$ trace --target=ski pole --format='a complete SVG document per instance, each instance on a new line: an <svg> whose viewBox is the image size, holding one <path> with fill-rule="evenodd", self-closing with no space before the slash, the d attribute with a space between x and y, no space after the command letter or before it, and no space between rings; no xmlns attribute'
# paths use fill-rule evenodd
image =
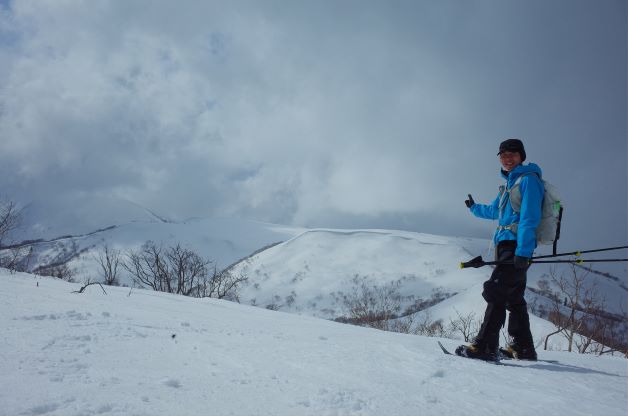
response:
<svg viewBox="0 0 628 416"><path fill-rule="evenodd" d="M531 264L550 264L569 263L576 264L600 262L621 262L628 261L628 258L622 259L585 259L563 260L536 260L533 258L528 262ZM467 262L460 263L460 268L470 268L468 267L477 268L492 265L511 265L515 262L511 260L505 261L484 261L481 256L479 256ZM545 257L536 257L540 259Z"/></svg>
<svg viewBox="0 0 628 416"><path fill-rule="evenodd" d="M542 263L550 264L555 263L569 263L580 264L584 263L605 262L621 262L628 261L628 258L624 259L586 259L564 260L557 260L537 261L531 260L529 264Z"/></svg>
<svg viewBox="0 0 628 416"><path fill-rule="evenodd" d="M614 247L598 249L570 252L548 255L536 256L531 258L531 260L537 259L557 257L563 256L572 255L579 257L581 254L598 252L609 251L624 249L628 249L628 246L622 246L618 247Z"/></svg>

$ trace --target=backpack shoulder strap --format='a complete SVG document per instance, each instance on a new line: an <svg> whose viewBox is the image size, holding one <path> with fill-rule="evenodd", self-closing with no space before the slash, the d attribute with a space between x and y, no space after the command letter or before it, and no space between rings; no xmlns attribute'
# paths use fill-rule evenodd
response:
<svg viewBox="0 0 628 416"><path fill-rule="evenodd" d="M520 185L522 179L526 176L535 175L542 181L542 180L538 173L534 172L524 172L516 179L513 185L510 189L511 189L519 185Z"/></svg>
<svg viewBox="0 0 628 416"><path fill-rule="evenodd" d="M506 191L511 195L509 195L512 207L515 212L520 212L521 205L521 201L522 197L519 188L520 184L524 176L536 175L541 182L542 180L539 175L535 172L525 172L520 175L515 181L510 189Z"/></svg>

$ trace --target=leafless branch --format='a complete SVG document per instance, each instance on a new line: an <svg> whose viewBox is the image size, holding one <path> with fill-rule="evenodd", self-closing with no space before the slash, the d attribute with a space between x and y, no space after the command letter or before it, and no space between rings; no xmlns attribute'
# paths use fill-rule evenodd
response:
<svg viewBox="0 0 628 416"><path fill-rule="evenodd" d="M107 294L104 288L101 283L96 281L92 281L88 279L84 286L82 286L78 291L74 291L71 293L83 293L87 287L91 286L92 285L96 285L96 284L100 286L104 294L107 295Z"/></svg>

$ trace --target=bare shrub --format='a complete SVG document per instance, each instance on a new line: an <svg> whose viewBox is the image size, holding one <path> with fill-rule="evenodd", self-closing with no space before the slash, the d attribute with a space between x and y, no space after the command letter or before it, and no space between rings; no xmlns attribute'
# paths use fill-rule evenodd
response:
<svg viewBox="0 0 628 416"><path fill-rule="evenodd" d="M214 266L212 274L206 274L200 277L199 282L193 295L200 298L207 297L235 301L239 302L239 289L243 283L247 281L247 277L244 275L235 275L226 270L220 271Z"/></svg>
<svg viewBox="0 0 628 416"><path fill-rule="evenodd" d="M21 221L22 217L22 210L17 208L16 204L12 201L0 201L0 248L2 247L4 242L10 233L18 227Z"/></svg>
<svg viewBox="0 0 628 416"><path fill-rule="evenodd" d="M129 251L127 255L127 261L123 262L123 267L130 273L137 284L141 286L144 285L149 287L156 291L170 292L169 279L165 257L162 253L162 248L157 246L151 241L147 241L139 251Z"/></svg>
<svg viewBox="0 0 628 416"><path fill-rule="evenodd" d="M0 266L8 269L12 272L23 272L28 270L32 254L32 248L26 247L6 245L7 241L10 237L11 233L19 227L23 217L22 209L18 209L16 203L11 201L0 200L0 249L5 249L0 255Z"/></svg>
<svg viewBox="0 0 628 416"><path fill-rule="evenodd" d="M208 269L209 261L202 258L194 252L188 249L183 248L179 244L166 250L166 260L169 265L170 274L169 279L172 283L170 292L189 296L198 285L200 279L207 275Z"/></svg>
<svg viewBox="0 0 628 416"><path fill-rule="evenodd" d="M178 245L165 249L148 240L139 251L130 251L127 255L127 261L123 262L123 266L131 275L137 284L147 286L157 291L180 294L187 296L201 297L209 297L232 300L238 300L238 290L240 286L247 278L242 275L236 276L227 271L218 271L215 265L210 273L210 266L212 262L203 258L194 252Z"/></svg>
<svg viewBox="0 0 628 416"><path fill-rule="evenodd" d="M414 333L414 323L415 319L414 315L409 315L402 318L397 319L388 322L386 330L393 332L403 333L408 334Z"/></svg>
<svg viewBox="0 0 628 416"><path fill-rule="evenodd" d="M56 264L40 267L33 272L38 275L45 276L49 276L58 278L68 282L75 282L74 278L76 274L75 270L69 267L67 263L63 263L59 264Z"/></svg>
<svg viewBox="0 0 628 416"><path fill-rule="evenodd" d="M383 286L374 285L371 279L364 278L357 275L352 279L353 286L349 295L333 293L334 298L341 301L345 316L336 318L336 321L375 328L388 331L429 336L444 337L452 337L452 330L440 320L433 320L429 312L419 315L415 312L424 310L455 294L446 292L441 288L434 289L429 299L425 300L421 298L417 299L413 296L402 296L399 292L401 280L390 282ZM402 303L414 302L401 313ZM417 322L417 316L421 317Z"/></svg>
<svg viewBox="0 0 628 416"><path fill-rule="evenodd" d="M400 282L391 282L385 286L372 285L365 279L355 276L352 281L354 285L351 294L344 297L344 308L348 315L347 322L360 325L386 330L388 326L388 320L396 318L401 308L401 296L398 291Z"/></svg>
<svg viewBox="0 0 628 416"><path fill-rule="evenodd" d="M415 328L413 332L418 335L433 337L451 338L452 334L451 330L444 325L442 319L433 320L430 311L425 311L427 312L421 314L421 319L417 323Z"/></svg>
<svg viewBox="0 0 628 416"><path fill-rule="evenodd" d="M442 287L438 287L433 289L431 295L429 299L424 299L420 297L418 299L414 299L414 302L404 311L403 315L409 315L429 308L456 294L456 292L445 292Z"/></svg>
<svg viewBox="0 0 628 416"><path fill-rule="evenodd" d="M157 291L180 294L188 296L196 289L200 278L206 275L209 262L190 250L183 248L178 244L176 246L165 249L148 240L139 251L132 251L128 253L128 260L123 266L133 277L138 284L147 286Z"/></svg>
<svg viewBox="0 0 628 416"><path fill-rule="evenodd" d="M557 290L549 296L550 304L548 310L542 310L547 314L547 318L556 326L556 330L545 337L544 348L548 348L549 337L560 334L567 340L568 351L576 350L581 353L605 354L620 351L628 354L628 343L626 339L626 330L628 326L627 314L617 315L605 312L605 299L599 294L596 277L592 278L586 269L578 269L575 265L571 265L570 273L558 275L555 269L550 272L550 281ZM549 285L543 283L545 292L551 291Z"/></svg>
<svg viewBox="0 0 628 416"><path fill-rule="evenodd" d="M96 281L92 281L91 279L87 279L84 283L84 284L79 290L75 291L72 292L75 293L84 293L85 290L90 286L95 285L99 285L105 295L107 294L104 288L101 283Z"/></svg>
<svg viewBox="0 0 628 416"><path fill-rule="evenodd" d="M289 307L292 307L294 304L296 300L297 295L295 291L291 291L290 295L286 296L285 300L285 304Z"/></svg>
<svg viewBox="0 0 628 416"><path fill-rule="evenodd" d="M109 247L107 244L98 253L96 259L100 267L100 272L104 285L115 286L119 286L119 269L122 260L120 251Z"/></svg>
<svg viewBox="0 0 628 416"><path fill-rule="evenodd" d="M476 315L473 311L463 316L458 310L455 310L457 317L456 319L450 319L449 330L450 328L451 333L459 333L463 338L466 343L472 341L473 335L477 333L480 327L481 323L476 317Z"/></svg>
<svg viewBox="0 0 628 416"><path fill-rule="evenodd" d="M0 256L0 266L10 270L12 273L17 272L28 272L33 253L33 247L24 246L22 247L12 247L4 250L4 251Z"/></svg>

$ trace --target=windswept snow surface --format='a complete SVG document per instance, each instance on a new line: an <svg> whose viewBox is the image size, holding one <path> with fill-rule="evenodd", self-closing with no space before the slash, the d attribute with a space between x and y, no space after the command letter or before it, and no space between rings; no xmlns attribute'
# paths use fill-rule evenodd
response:
<svg viewBox="0 0 628 416"><path fill-rule="evenodd" d="M2 339L0 346L0 415L357 415L468 415L474 413L521 415L625 415L628 408L628 360L615 357L598 357L560 352L540 352L540 358L558 360L559 364L519 362L496 365L442 354L434 339L379 331L211 299L196 299L136 289L108 287L106 296L98 286L90 286L83 294L73 293L80 285L0 269L0 324ZM457 345L455 341L441 340L451 350Z"/></svg>

